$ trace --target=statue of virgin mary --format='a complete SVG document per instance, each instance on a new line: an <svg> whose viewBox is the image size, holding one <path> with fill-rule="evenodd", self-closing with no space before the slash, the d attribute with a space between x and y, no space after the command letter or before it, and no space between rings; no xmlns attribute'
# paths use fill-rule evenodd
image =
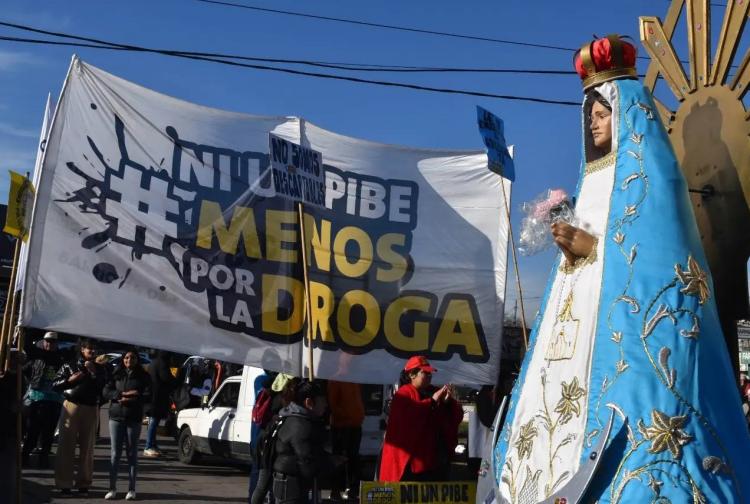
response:
<svg viewBox="0 0 750 504"><path fill-rule="evenodd" d="M651 96L636 80L635 47L615 35L587 43L576 56L576 67L583 80L583 156L575 206L576 224L553 224L552 234L561 252L551 273L532 337L493 457L498 502L533 504L540 502L659 503L682 502L750 502L750 442L732 367L719 324L711 282L685 182ZM589 460L599 457L598 467L575 490L569 484ZM615 420L611 431L606 428L612 414Z"/></svg>

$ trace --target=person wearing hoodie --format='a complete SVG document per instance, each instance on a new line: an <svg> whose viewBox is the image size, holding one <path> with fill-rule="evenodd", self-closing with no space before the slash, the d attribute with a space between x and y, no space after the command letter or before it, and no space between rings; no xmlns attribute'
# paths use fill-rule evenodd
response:
<svg viewBox="0 0 750 504"><path fill-rule="evenodd" d="M343 458L326 452L323 445L327 437L323 417L327 409L326 391L319 383L302 380L295 387L293 400L278 413L283 422L278 431L275 443L275 455L273 459L273 493L276 504L299 504L307 502L309 492L313 487L314 480L319 476L333 473L339 463L343 462Z"/></svg>
<svg viewBox="0 0 750 504"><path fill-rule="evenodd" d="M79 444L78 470L75 485L80 495L87 495L92 482L94 446L98 421L98 404L105 382L105 367L95 362L95 346L93 340L82 337L79 341L79 353L74 361L64 364L58 373L53 383L53 389L63 392L64 399L61 417L59 439L55 462L55 482L62 495L69 495L72 489L75 448Z"/></svg>
<svg viewBox="0 0 750 504"><path fill-rule="evenodd" d="M44 334L43 339L35 344L26 345L27 362L24 366L24 374L29 378L29 387L24 397L24 414L26 421L26 431L23 444L23 465L27 464L32 450L36 448L37 442L41 439L41 449L38 462L40 468L46 468L50 465L48 458L53 442L55 429L57 425L63 400L63 395L53 389L53 382L63 362L63 357L57 350L58 336L56 332L49 331Z"/></svg>
<svg viewBox="0 0 750 504"><path fill-rule="evenodd" d="M157 440L157 429L161 420L167 418L170 410L171 394L177 387L181 381L171 374L169 365L170 353L162 350L156 350L149 366L149 372L151 379L152 394L150 407L148 415L149 419L145 443L144 456L153 458L161 456Z"/></svg>
<svg viewBox="0 0 750 504"><path fill-rule="evenodd" d="M138 352L134 350L129 350L122 356L122 364L115 369L103 392L104 398L110 400L109 417L109 427L111 439L111 453L109 479L109 491L104 498L108 500L116 498L116 486L118 467L124 441L129 471L129 485L125 500L132 500L136 498L135 488L137 469L138 443L140 436L143 414L144 404L150 400L151 390L151 378L141 365Z"/></svg>

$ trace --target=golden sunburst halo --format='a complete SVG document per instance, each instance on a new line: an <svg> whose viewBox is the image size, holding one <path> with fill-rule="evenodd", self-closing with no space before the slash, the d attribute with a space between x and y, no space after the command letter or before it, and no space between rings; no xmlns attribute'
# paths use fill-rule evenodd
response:
<svg viewBox="0 0 750 504"><path fill-rule="evenodd" d="M651 59L643 84L653 92L659 114L668 133L689 188L693 190L691 200L702 241L716 287L717 298L725 303L719 309L734 319L747 317L747 296L746 271L750 248L750 115L742 101L750 85L750 51L736 58L750 10L750 0L728 0L723 13L723 19L713 56L711 50L711 4L709 0L672 0L663 22L658 17L646 16L640 18L640 33L641 41ZM690 62L684 66L678 57L672 40L679 22L683 17L687 27L687 54ZM671 100L656 89L658 78L662 78L667 90L677 100ZM667 103L677 101L677 107L673 111Z"/></svg>

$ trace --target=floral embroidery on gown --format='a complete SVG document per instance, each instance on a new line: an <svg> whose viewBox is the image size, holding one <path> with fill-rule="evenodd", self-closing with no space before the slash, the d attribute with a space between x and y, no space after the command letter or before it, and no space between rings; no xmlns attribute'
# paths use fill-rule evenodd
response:
<svg viewBox="0 0 750 504"><path fill-rule="evenodd" d="M533 504L551 497L573 477L600 437L612 411L616 418L598 469L583 501L604 503L659 502L729 503L750 500L750 438L742 413L733 372L716 311L709 274L683 177L650 94L636 79L608 79L594 87L612 106L612 153L589 163L592 140L584 117L584 150L576 203L577 225L597 238L593 259L575 268L566 268L562 255L555 263L532 334L532 339L513 393L506 421L494 451L494 465L500 499L514 504ZM593 43L592 54L604 54Z"/></svg>

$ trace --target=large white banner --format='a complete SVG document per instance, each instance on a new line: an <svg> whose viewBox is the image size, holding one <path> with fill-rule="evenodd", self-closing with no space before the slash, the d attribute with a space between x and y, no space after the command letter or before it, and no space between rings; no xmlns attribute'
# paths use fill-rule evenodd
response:
<svg viewBox="0 0 750 504"><path fill-rule="evenodd" d="M331 133L296 117L260 117L201 107L148 90L74 59L52 124L34 209L21 324L249 364L300 375L308 360L299 218L293 201L273 195L275 186L303 201L323 201L321 206L304 206L309 271L315 376L366 383L393 383L409 355L426 355L439 370L436 381L462 383L495 383L501 347L507 232L500 177L488 170L484 152L426 150L374 143ZM269 134L301 147L293 152L321 152L325 187L310 183L300 172L312 173L320 158L292 155L285 169L269 170Z"/></svg>

